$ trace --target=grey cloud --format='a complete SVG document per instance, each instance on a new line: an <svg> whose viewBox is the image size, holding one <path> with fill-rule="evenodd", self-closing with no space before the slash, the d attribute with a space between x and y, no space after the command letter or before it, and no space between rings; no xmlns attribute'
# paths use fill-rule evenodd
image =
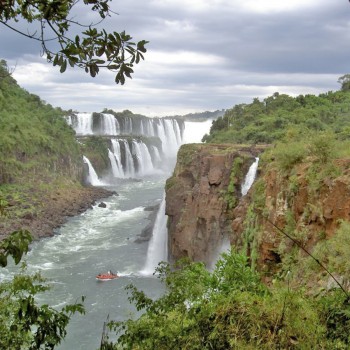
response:
<svg viewBox="0 0 350 350"><path fill-rule="evenodd" d="M113 74L100 73L97 78L92 79L84 73L75 70L63 75L54 67L47 76L50 84L43 88L31 81L29 86L32 90L54 105L64 105L74 109L74 103L78 104L76 109L93 110L105 107L148 108L157 110L170 108L186 110L193 109L200 110L207 109L228 108L235 103L248 102L254 97L265 96L268 85L295 91L300 88L300 93L325 90L338 89L337 77L350 71L348 62L350 31L349 19L350 5L347 1L333 2L326 0L320 0L316 6L288 12L261 13L244 11L236 7L212 7L210 11L195 11L194 7L176 6L174 1L170 7L169 2L159 3L152 1L131 0L116 3L115 11L119 13L103 23L107 30L120 31L124 29L137 40L145 39L151 41L148 46L149 52L160 52L168 54L163 60L178 56L180 52L195 52L204 57L209 54L220 57L219 63L195 65L184 60L170 65L167 61L154 63L146 53L146 62L142 62L136 69L133 81L127 81L127 87L116 86L113 81ZM0 41L4 56L14 62L29 53L38 55L31 61L45 62L39 56L40 46L2 27L0 33ZM86 9L79 12L79 17L84 21ZM79 92L75 87L79 83ZM100 93L107 90L108 94Z"/></svg>

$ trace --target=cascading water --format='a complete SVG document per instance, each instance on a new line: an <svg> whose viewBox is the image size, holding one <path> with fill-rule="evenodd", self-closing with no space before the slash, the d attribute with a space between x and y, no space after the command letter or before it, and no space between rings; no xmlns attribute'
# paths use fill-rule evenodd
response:
<svg viewBox="0 0 350 350"><path fill-rule="evenodd" d="M154 160L154 164L158 165L159 164L161 163L161 158L158 148L154 146L151 146L151 153Z"/></svg>
<svg viewBox="0 0 350 350"><path fill-rule="evenodd" d="M109 156L111 163L112 168L114 177L123 178L125 176L123 168L121 161L121 153L120 146L119 142L115 139L111 139L112 146L113 150L112 155L113 153L113 158L112 158ZM115 165L112 164L115 163Z"/></svg>
<svg viewBox="0 0 350 350"><path fill-rule="evenodd" d="M173 122L173 120L169 119L159 119L159 123L157 125L157 134L160 139L161 139L163 148L167 152L168 156L172 157L176 156L177 152L178 149L181 144L181 140L180 142L178 141L182 139L181 138L180 132L179 128L175 128Z"/></svg>
<svg viewBox="0 0 350 350"><path fill-rule="evenodd" d="M108 150L108 155L112 168L113 176L117 178L123 178L124 176L124 174L122 168L118 163L118 159L115 156L113 152L110 151L112 150Z"/></svg>
<svg viewBox="0 0 350 350"><path fill-rule="evenodd" d="M89 135L93 134L92 128L93 122L91 113L80 113L75 116L77 117L72 119L72 126L75 130L78 136L79 135Z"/></svg>
<svg viewBox="0 0 350 350"><path fill-rule="evenodd" d="M102 186L103 184L98 177L98 176L90 161L87 157L83 156L83 160L88 166L88 177L87 179L90 184L94 186Z"/></svg>
<svg viewBox="0 0 350 350"><path fill-rule="evenodd" d="M105 135L115 136L116 135L119 133L119 130L117 130L117 121L112 114L102 114L103 118L102 119L102 133Z"/></svg>
<svg viewBox="0 0 350 350"><path fill-rule="evenodd" d="M180 121L176 119L166 118L152 118L142 117L134 118L127 116L122 116L109 113L78 113L66 118L68 124L71 125L79 136L100 135L111 136L111 141L112 147L106 149L110 163L110 175L106 174L106 179L136 177L141 177L168 171L173 165L177 151L182 142L182 135L180 125ZM151 139L147 144L138 138L133 138L137 135L144 137L159 137L161 144L157 140ZM119 139L112 138L112 136L119 136Z"/></svg>
<svg viewBox="0 0 350 350"><path fill-rule="evenodd" d="M148 246L147 257L144 269L140 273L144 275L152 275L159 262L168 260L168 233L166 225L167 225L167 217L165 214L165 195L164 193L156 218L153 230L151 239Z"/></svg>
<svg viewBox="0 0 350 350"><path fill-rule="evenodd" d="M136 176L135 175L135 169L133 157L130 149L129 144L127 140L122 140L123 144L124 144L125 158L125 176L132 177Z"/></svg>
<svg viewBox="0 0 350 350"><path fill-rule="evenodd" d="M138 142L134 140L132 143L132 150L136 157L138 162L138 175L144 175L152 173L153 169L153 165L151 156L146 145L142 142Z"/></svg>
<svg viewBox="0 0 350 350"><path fill-rule="evenodd" d="M257 173L258 163L259 163L259 159L260 158L256 157L254 162L250 167L247 173L243 185L242 183L241 192L242 196L245 196L248 192L254 181Z"/></svg>

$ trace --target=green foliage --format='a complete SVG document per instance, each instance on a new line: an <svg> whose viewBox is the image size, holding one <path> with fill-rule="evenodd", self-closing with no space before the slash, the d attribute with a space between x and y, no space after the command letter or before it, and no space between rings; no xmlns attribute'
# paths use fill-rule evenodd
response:
<svg viewBox="0 0 350 350"><path fill-rule="evenodd" d="M293 97L283 94L276 93L268 97L262 101L256 98L249 104L241 104L227 110L223 116L214 121L210 130L210 134L204 136L203 141L215 143L223 142L228 143L271 143L284 139L290 130L298 130L298 133L306 139L311 134L315 132L326 131L333 131L338 139L349 139L349 133L344 131L349 129L350 123L350 112L349 108L350 98L349 92L345 88L343 91L331 92L317 96L311 95L301 95L297 97Z"/></svg>
<svg viewBox="0 0 350 350"><path fill-rule="evenodd" d="M25 274L25 267L22 267L22 272L14 276L13 280L8 282L2 282L0 285L0 347L3 349L28 349L32 350L43 349L53 349L62 341L66 334L66 330L70 317L75 313L84 313L84 306L80 303L65 306L60 312L46 305L38 305L35 299L36 295L49 289L44 280L39 273L32 275Z"/></svg>
<svg viewBox="0 0 350 350"><path fill-rule="evenodd" d="M349 284L350 280L350 253L349 249L350 243L350 223L346 221L342 221L334 236L326 240L323 240L318 243L314 249L313 253L317 259L327 266L330 271L337 274L340 278L345 287ZM319 271L319 267L318 267L310 261L310 268Z"/></svg>
<svg viewBox="0 0 350 350"><path fill-rule="evenodd" d="M26 266L22 263L21 272L15 275L13 279L9 281L2 281L0 284L0 349L27 349L31 350L46 349L53 349L62 341L66 334L66 328L71 316L75 313L85 313L82 303L77 303L73 305L66 305L60 312L46 305L38 305L35 299L37 294L47 291L49 288L40 274L28 275L26 272ZM22 230L14 232L0 242L0 265L3 267L7 266L9 256L14 259L15 264L18 264L22 258L28 251L32 238L28 231ZM7 213L3 210L6 204L2 199L1 204L0 217Z"/></svg>
<svg viewBox="0 0 350 350"><path fill-rule="evenodd" d="M318 300L318 307L320 311L320 320L326 324L326 337L331 340L333 345L333 349L348 349L350 345L350 308L349 299L344 296L344 292L343 294L340 290L336 290L329 293L325 296Z"/></svg>
<svg viewBox="0 0 350 350"><path fill-rule="evenodd" d="M283 171L288 172L297 164L301 163L305 159L306 155L305 144L301 142L294 142L292 147L290 143L281 143L277 145L273 152L273 154L280 170Z"/></svg>
<svg viewBox="0 0 350 350"><path fill-rule="evenodd" d="M6 62L2 61L0 67L0 91L3 97L0 119L0 183L4 184L9 183L27 182L38 179L40 173L42 178L50 176L55 178L63 174L69 175L73 180L80 180L82 165L80 149L75 139L75 134L72 128L68 126L64 118L65 112L58 108L54 108L44 102L37 96L30 94L19 87L11 76L1 77L1 73L6 73ZM25 174L26 181L21 180Z"/></svg>
<svg viewBox="0 0 350 350"><path fill-rule="evenodd" d="M1 4L0 11L0 23L17 32L29 38L39 42L48 62L59 67L61 73L65 72L68 66L82 68L93 77L97 75L100 69L104 68L116 73L115 82L124 85L126 77L131 78L134 64L138 64L146 51L145 45L149 42L144 40L134 43L131 36L123 31L119 33L115 31L109 33L104 29L98 30L98 25L105 19L115 14L110 8L110 0L84 0L83 4L90 7L92 15L96 14L96 23L80 24L72 13L80 1L69 0L49 2L45 0L19 1L6 1ZM34 31L22 30L20 26L15 25L19 21L38 25L40 29ZM78 28L87 28L78 35L68 35L76 30ZM53 41L59 44L60 50L51 49Z"/></svg>
<svg viewBox="0 0 350 350"><path fill-rule="evenodd" d="M10 255L14 260L15 264L17 264L21 261L23 254L26 254L28 252L29 246L32 240L32 238L29 232L25 230L16 231L4 239L0 243L0 267L6 267L8 258Z"/></svg>
<svg viewBox="0 0 350 350"><path fill-rule="evenodd" d="M323 164L327 163L328 161L334 157L335 151L336 142L334 134L327 132L329 133L320 133L313 135L310 141L309 151L310 155L315 157L317 161Z"/></svg>
<svg viewBox="0 0 350 350"><path fill-rule="evenodd" d="M342 84L341 85L341 90L344 91L349 91L350 89L350 74L346 74L342 76L338 79L338 83Z"/></svg>
<svg viewBox="0 0 350 350"><path fill-rule="evenodd" d="M153 300L133 286L127 287L131 295L129 300L134 303L137 309L145 311L138 319L121 322L110 322L108 326L110 330L120 335L115 343L108 340L108 335L104 334L104 341L100 349L168 349L214 349L218 350L239 349L347 349L349 324L348 307L344 301L344 295L333 293L315 298L305 293L302 289L292 290L288 282L276 282L269 290L261 283L258 275L249 266L247 257L232 251L222 256L212 273L208 272L201 263L179 262L173 270L166 264L162 264L157 270L161 279L167 287L167 292L159 300ZM340 322L341 331L335 327Z"/></svg>
<svg viewBox="0 0 350 350"><path fill-rule="evenodd" d="M109 139L103 137L97 136L89 136L80 139L81 144L81 148L84 155L88 157L95 169L102 171L110 168L110 162L108 156Z"/></svg>
<svg viewBox="0 0 350 350"><path fill-rule="evenodd" d="M258 217L256 211L256 204L254 200L248 208L246 216L243 225L243 230L242 235L243 241L243 245L242 249L243 253L250 257L250 266L254 271L256 267L257 257L257 250L259 235L259 230L260 228L258 222Z"/></svg>
<svg viewBox="0 0 350 350"><path fill-rule="evenodd" d="M229 183L227 189L226 193L225 191L224 199L227 204L227 209L231 210L232 209L236 206L237 202L237 188L235 188L239 185L238 181L242 178L242 170L243 160L242 158L237 156L233 161L233 162L229 179Z"/></svg>

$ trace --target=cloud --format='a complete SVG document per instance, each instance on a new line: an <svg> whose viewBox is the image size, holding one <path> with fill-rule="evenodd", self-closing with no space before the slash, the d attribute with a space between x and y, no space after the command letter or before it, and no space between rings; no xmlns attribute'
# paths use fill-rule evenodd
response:
<svg viewBox="0 0 350 350"><path fill-rule="evenodd" d="M0 33L0 40L5 58L13 65L17 64L14 76L22 86L54 105L85 111L98 111L104 108L127 109L152 115L166 115L233 107L235 103L248 102L255 97L265 98L268 94L278 91L295 95L307 93L318 93L339 88L338 77L349 72L350 49L347 44L350 39L349 3L324 0L293 1L261 0L192 0L152 0L143 2L131 0L112 4L119 15L107 19L102 24L108 31L125 30L137 41L143 39L149 40L148 51L145 56L146 60L136 67L134 77L122 87L114 85L114 73L101 71L94 80L78 69L69 69L67 73L61 75L58 69L47 64L39 54L41 47L5 28ZM91 20L85 7L76 12L83 23Z"/></svg>

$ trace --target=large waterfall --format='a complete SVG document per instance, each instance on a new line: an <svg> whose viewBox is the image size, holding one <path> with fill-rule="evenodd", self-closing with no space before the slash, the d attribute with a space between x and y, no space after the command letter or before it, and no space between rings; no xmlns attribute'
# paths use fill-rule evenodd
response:
<svg viewBox="0 0 350 350"><path fill-rule="evenodd" d="M82 143L84 143L84 137L93 136L100 136L108 140L109 145L106 150L110 165L109 174L103 174L105 183L122 178L137 178L169 170L167 167L168 161L173 165L178 149L182 143L184 130L184 122L175 118L150 118L143 116L126 116L122 114L100 113L78 113L67 117L67 123L72 126ZM88 164L89 170L88 181L93 185L101 185L102 183L98 177L99 169L95 169L87 157L84 157L84 162Z"/></svg>

